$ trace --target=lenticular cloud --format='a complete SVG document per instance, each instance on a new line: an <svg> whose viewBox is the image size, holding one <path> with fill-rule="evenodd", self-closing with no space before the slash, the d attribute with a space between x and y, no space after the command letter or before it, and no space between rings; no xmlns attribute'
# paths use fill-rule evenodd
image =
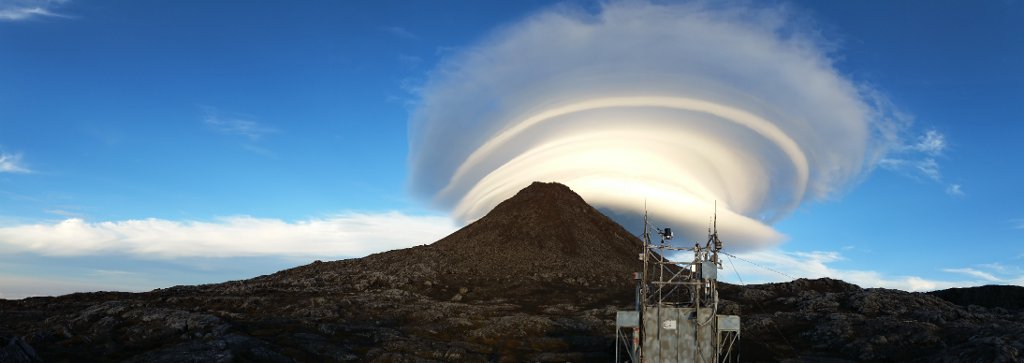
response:
<svg viewBox="0 0 1024 363"><path fill-rule="evenodd" d="M767 9L712 8L701 4L662 5L613 2L592 13L561 8L542 12L508 27L442 62L424 85L419 106L410 120L411 187L464 221L473 221L532 181L558 181L571 187L590 203L626 220L646 209L659 224L688 232L686 238L700 238L717 201L719 229L736 246L754 246L779 242L783 237L769 225L806 201L821 198L843 189L872 167L884 145L876 135L882 128L879 113L856 86L836 71L826 51L790 23L783 12Z"/></svg>

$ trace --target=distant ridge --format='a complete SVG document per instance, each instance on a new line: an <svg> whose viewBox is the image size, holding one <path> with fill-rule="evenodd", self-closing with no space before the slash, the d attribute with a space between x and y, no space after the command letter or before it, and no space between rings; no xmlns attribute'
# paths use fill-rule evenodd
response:
<svg viewBox="0 0 1024 363"><path fill-rule="evenodd" d="M988 285L984 286L959 288L952 288L928 293L962 306L974 305L992 308L997 307L1011 309L1024 309L1024 287L1020 286L1006 285Z"/></svg>

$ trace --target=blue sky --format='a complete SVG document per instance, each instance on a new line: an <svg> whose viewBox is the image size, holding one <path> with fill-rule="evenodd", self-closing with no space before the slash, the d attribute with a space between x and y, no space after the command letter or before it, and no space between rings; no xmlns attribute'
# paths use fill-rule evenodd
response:
<svg viewBox="0 0 1024 363"><path fill-rule="evenodd" d="M463 75L491 74L474 63L473 54L499 50L554 14L583 18L634 6L583 2L174 2L0 1L0 297L13 298L98 289L140 291L159 287L247 278L319 259L339 259L434 241L475 216L459 206L474 193L463 189L452 200L428 186L433 178L445 178L446 148L491 135L496 124L482 123L460 135L431 138L410 129L410 121L445 128L431 117L484 113L463 104L487 105L486 95L453 94ZM799 277L829 276L865 285L920 290L991 283L1024 284L1024 220L1020 137L1024 134L1024 42L1020 42L1024 5L1018 2L784 2L757 5L753 18L784 18L772 40L786 46L791 32L809 39L811 59L828 59L827 74L860 89L856 101L869 101L902 128L880 156L836 185L838 192L803 199L767 227L779 238L742 252L741 258ZM743 282L785 280L781 276L736 260ZM746 29L745 17L720 17L727 27ZM736 215L751 217L774 208L736 208ZM437 113L445 105L458 105L460 113ZM768 187L765 198L787 197Z"/></svg>

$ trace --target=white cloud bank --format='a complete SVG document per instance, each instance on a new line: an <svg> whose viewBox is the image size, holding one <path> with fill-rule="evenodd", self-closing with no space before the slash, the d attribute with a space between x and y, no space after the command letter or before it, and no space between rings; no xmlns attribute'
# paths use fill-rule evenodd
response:
<svg viewBox="0 0 1024 363"><path fill-rule="evenodd" d="M416 216L393 212L375 214L349 213L326 218L292 222L243 216L226 218L213 222L189 221L173 221L158 219L133 220L91 223L77 218L73 218L50 224L31 224L0 227L0 252L29 252L47 256L118 255L154 259L170 259L186 257L288 256L293 257L355 257L377 252L430 243L454 231L455 227L449 218L434 216Z"/></svg>
<svg viewBox="0 0 1024 363"><path fill-rule="evenodd" d="M736 258L727 256L723 257L723 270L718 274L722 280L735 283L740 282L748 284L752 283L783 282L798 278L820 278L827 277L853 283L865 288L876 287L897 289L907 291L930 291L956 287L976 286L992 284L1011 285L1024 285L1024 269L996 264L981 265L976 268L945 268L940 271L968 278L937 279L911 275L889 275L878 271L868 270L836 268L833 264L847 259L841 253L833 251L796 252L770 248L736 254ZM690 256L677 257L684 260Z"/></svg>
<svg viewBox="0 0 1024 363"><path fill-rule="evenodd" d="M557 181L568 185L591 203L631 219L646 208L664 224L685 232L688 240L702 237L716 200L720 227L734 235L734 247L767 246L784 238L769 225L808 200L827 198L861 180L900 140L906 124L876 92L847 79L834 68L829 53L782 10L714 6L706 3L664 5L639 2L604 3L596 13L562 7L544 11L512 25L445 60L422 87L420 104L410 120L410 175L412 188L464 221L476 219L532 181ZM929 153L944 146L944 138L936 133L921 139L919 152Z"/></svg>

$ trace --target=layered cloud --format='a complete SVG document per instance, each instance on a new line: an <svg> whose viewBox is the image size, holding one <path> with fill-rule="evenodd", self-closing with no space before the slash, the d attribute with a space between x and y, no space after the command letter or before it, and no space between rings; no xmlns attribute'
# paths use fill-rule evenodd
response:
<svg viewBox="0 0 1024 363"><path fill-rule="evenodd" d="M374 214L350 213L324 218L292 222L243 216L227 218L213 222L193 221L174 221L158 219L132 220L91 223L81 219L73 218L54 223L24 224L0 228L0 253L26 252L49 256L122 255L151 259L171 259L185 257L287 256L292 257L357 257L376 252L408 247L432 242L454 231L453 223L446 217L408 215L397 212Z"/></svg>
<svg viewBox="0 0 1024 363"><path fill-rule="evenodd" d="M659 223L685 231L685 238L700 238L717 201L719 227L729 231L730 240L736 247L772 244L784 238L769 225L809 200L827 198L857 182L899 142L899 132L905 129L875 91L856 84L838 72L824 46L780 9L721 7L700 3L658 5L639 2L613 2L594 12L555 7L518 22L443 61L421 90L421 101L410 121L410 175L412 188L464 221L474 220L533 180L565 182L588 201L625 221L647 210ZM942 146L941 134L921 142L922 153Z"/></svg>

